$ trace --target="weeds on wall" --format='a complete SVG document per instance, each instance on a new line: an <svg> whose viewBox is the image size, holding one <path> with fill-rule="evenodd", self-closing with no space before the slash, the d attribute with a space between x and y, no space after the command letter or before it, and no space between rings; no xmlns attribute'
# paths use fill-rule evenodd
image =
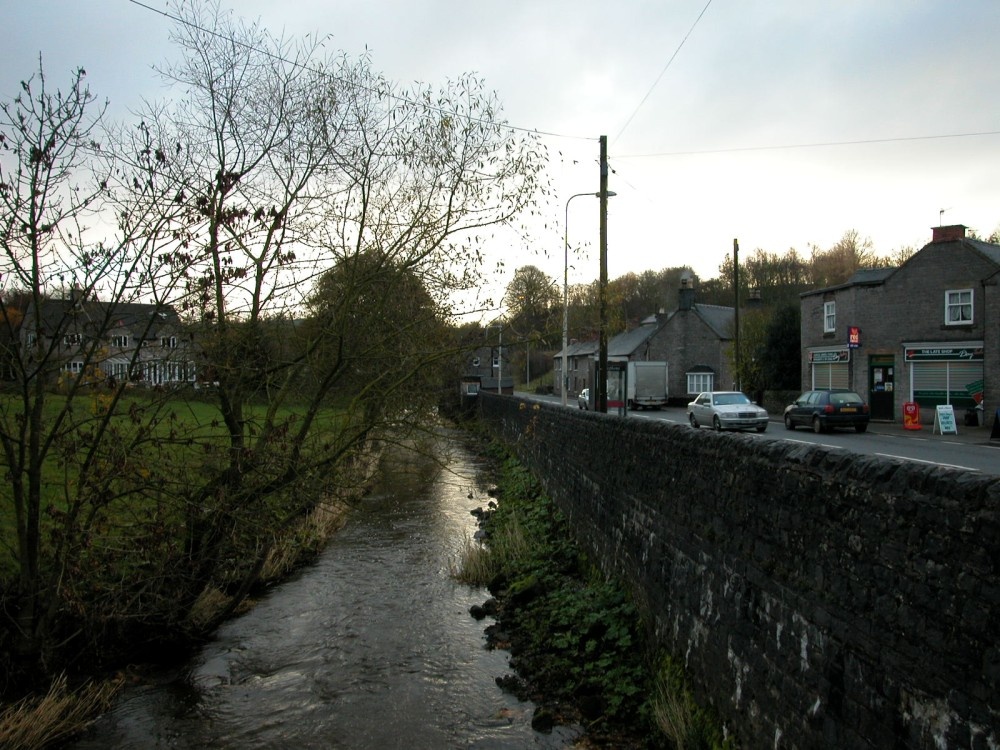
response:
<svg viewBox="0 0 1000 750"><path fill-rule="evenodd" d="M497 463L497 502L484 516L485 543L467 538L461 559L455 567L455 576L471 584L486 585L499 601L497 623L486 628L495 645L511 648L511 665L519 677L518 684L504 684L523 698L531 699L558 722L579 722L586 727L591 746L625 748L730 748L708 713L698 708L683 682L683 673L667 659L648 650L640 611L625 590L614 581L607 580L576 546L563 516L527 470L495 443L490 449Z"/></svg>

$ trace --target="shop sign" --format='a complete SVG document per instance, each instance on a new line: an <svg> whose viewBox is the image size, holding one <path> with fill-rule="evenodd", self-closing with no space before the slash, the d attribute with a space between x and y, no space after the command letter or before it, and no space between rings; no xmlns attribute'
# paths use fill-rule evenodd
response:
<svg viewBox="0 0 1000 750"><path fill-rule="evenodd" d="M850 358L850 354L848 349L842 349L831 351L809 351L809 362L812 364L837 363L843 363L848 362Z"/></svg>
<svg viewBox="0 0 1000 750"><path fill-rule="evenodd" d="M861 329L857 326L848 326L848 348L859 348L861 344Z"/></svg>
<svg viewBox="0 0 1000 750"><path fill-rule="evenodd" d="M909 347L904 349L904 359L908 362L931 361L984 361L983 346L976 347Z"/></svg>

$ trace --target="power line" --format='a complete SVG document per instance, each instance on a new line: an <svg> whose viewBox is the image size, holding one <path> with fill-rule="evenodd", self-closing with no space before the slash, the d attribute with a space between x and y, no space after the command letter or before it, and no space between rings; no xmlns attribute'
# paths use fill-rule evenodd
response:
<svg viewBox="0 0 1000 750"><path fill-rule="evenodd" d="M687 156L829 147L958 138L1000 135L1000 131L979 132L842 141L726 148L683 151L657 152L642 154L616 154L615 159L625 159ZM336 78L327 71L321 71L302 62L288 59L269 50L259 48L246 42L200 26L167 11L159 9L139 0L126 0L131 4L173 21L241 46L284 63L333 78ZM711 5L713 0L709 0L659 75L619 133L615 140L621 136L649 97ZM547 131L500 122L500 127L514 131L555 138L575 140L598 141L598 136L583 136ZM483 120L418 101L389 91L378 91L389 97L407 104L419 104L439 113L489 125ZM365 90L376 92L373 88L360 86Z"/></svg>
<svg viewBox="0 0 1000 750"><path fill-rule="evenodd" d="M614 143L618 140L633 120L635 116L645 103L677 56L689 37L708 9L713 0L708 0L701 12L675 50L660 73L647 92L639 103L615 138Z"/></svg>
<svg viewBox="0 0 1000 750"><path fill-rule="evenodd" d="M337 80L335 76L326 71L321 71L305 63L289 59L266 49L262 49L246 42L203 27L169 12L152 6L139 0L127 0L131 4L161 16L172 21L243 47L248 50L270 57L274 60ZM419 102L391 91L382 91L359 85L360 89L373 93L383 94L404 104L419 105L442 114L486 125L494 124L484 120L434 106L424 101ZM598 140L598 136L579 136L546 131L503 123L498 125L512 131L527 133L534 135L574 140Z"/></svg>
<svg viewBox="0 0 1000 750"><path fill-rule="evenodd" d="M637 154L616 155L616 159L625 159L705 155L761 151L802 149L902 142L1000 135L1000 131L984 131L980 132L929 135L885 138L879 138L845 141L835 141L795 144L772 145L684 151L660 152Z"/></svg>

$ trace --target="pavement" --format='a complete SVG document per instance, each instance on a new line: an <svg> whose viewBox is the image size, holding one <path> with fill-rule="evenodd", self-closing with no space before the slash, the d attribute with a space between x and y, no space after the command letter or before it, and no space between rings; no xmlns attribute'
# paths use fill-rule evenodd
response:
<svg viewBox="0 0 1000 750"><path fill-rule="evenodd" d="M955 434L950 432L943 436L953 441L970 444L983 445L989 445L1000 448L1000 439L991 439L993 420L988 420L990 425L966 426L961 416L957 421ZM867 432L884 435L909 436L917 437L922 436L941 435L933 424L922 424L920 430L913 430L905 429L901 423L891 422L871 421Z"/></svg>

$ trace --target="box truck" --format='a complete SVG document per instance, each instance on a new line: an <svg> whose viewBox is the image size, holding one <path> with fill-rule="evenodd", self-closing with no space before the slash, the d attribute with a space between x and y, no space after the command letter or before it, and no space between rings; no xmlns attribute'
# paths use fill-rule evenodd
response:
<svg viewBox="0 0 1000 750"><path fill-rule="evenodd" d="M668 381L667 377L668 369L667 363L662 361L629 361L627 368L627 408L634 410L648 408L659 408L665 406L668 401Z"/></svg>

